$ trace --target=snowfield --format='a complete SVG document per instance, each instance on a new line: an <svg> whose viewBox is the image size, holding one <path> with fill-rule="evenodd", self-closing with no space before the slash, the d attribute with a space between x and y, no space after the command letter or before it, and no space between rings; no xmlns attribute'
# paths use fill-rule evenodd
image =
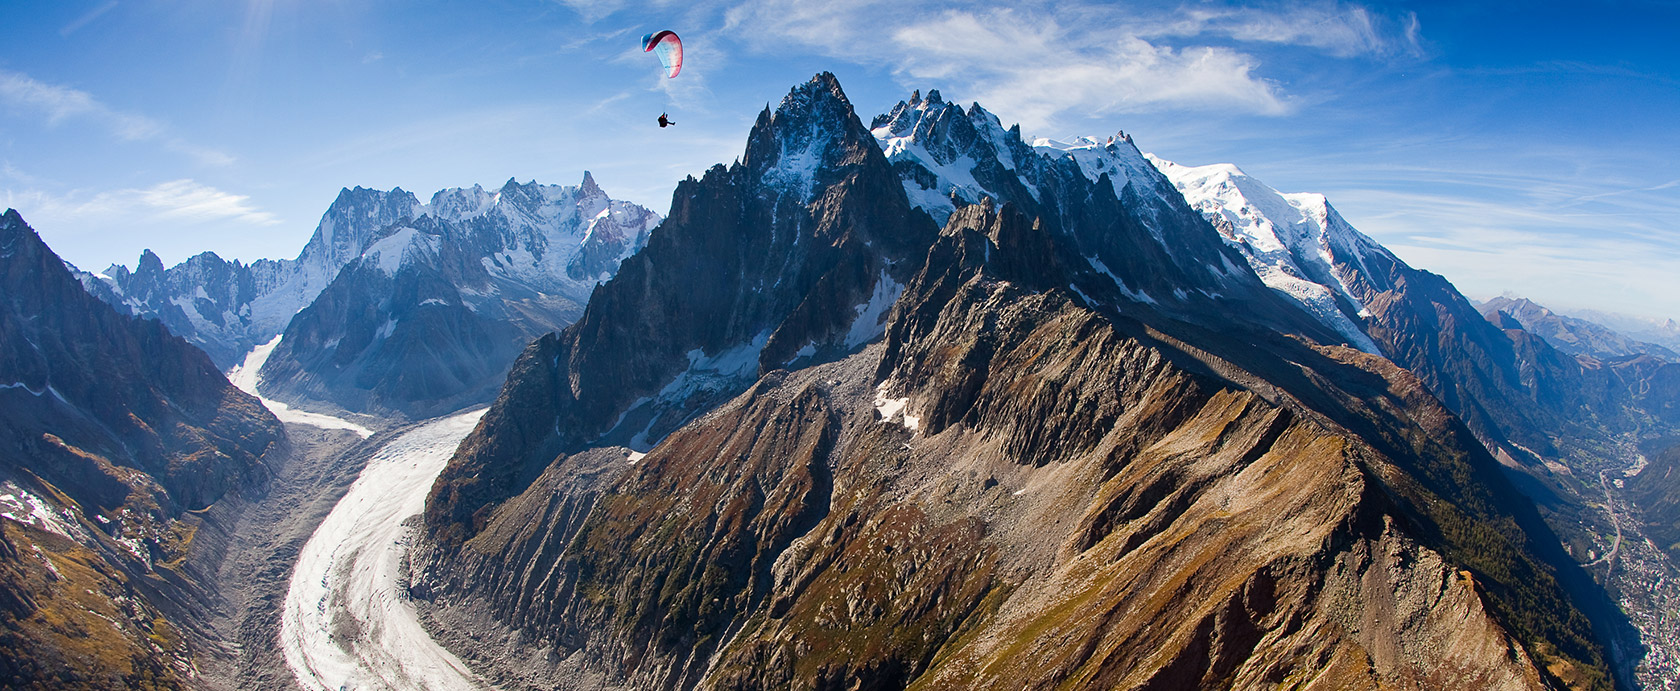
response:
<svg viewBox="0 0 1680 691"><path fill-rule="evenodd" d="M303 689L344 689L439 690L494 688L430 638L421 625L403 584L402 562L409 545L411 530L405 523L422 512L427 493L461 439L471 431L485 411L481 409L430 421L397 437L373 455L354 484L317 529L300 554L289 585L282 616L281 640L286 661Z"/></svg>

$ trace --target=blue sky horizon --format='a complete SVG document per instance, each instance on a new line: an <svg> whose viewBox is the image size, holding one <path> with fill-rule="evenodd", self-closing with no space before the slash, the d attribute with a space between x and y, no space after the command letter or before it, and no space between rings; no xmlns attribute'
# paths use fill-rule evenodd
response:
<svg viewBox="0 0 1680 691"><path fill-rule="evenodd" d="M1352 224L1416 266L1442 274L1473 298L1515 292L1562 311L1591 308L1657 319L1680 319L1680 246L1672 220L1680 215L1680 53L1669 46L1680 25L1680 2L1655 0L1570 3L1335 2L1188 2L1157 6L1070 1L983 6L955 2L774 0L627 3L608 0L489 0L473 3L318 0L24 0L0 7L0 205L17 208L59 254L85 270L135 262L142 249L154 249L169 266L203 250L243 260L295 257L340 187L405 188L423 199L440 189L516 180L575 185L587 169L608 193L665 212L677 181L738 157L757 112L818 71L835 72L865 122L917 89L980 104L1027 135L1066 139L1127 131L1142 150L1187 165L1232 163L1283 192L1321 192ZM682 34L688 58L682 76L666 81L638 39L659 28ZM661 131L653 120L668 111L678 126Z"/></svg>

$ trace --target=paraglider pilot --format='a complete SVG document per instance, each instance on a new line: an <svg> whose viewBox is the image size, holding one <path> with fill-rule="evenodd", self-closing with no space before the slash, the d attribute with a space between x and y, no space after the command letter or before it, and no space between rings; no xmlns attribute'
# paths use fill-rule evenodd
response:
<svg viewBox="0 0 1680 691"><path fill-rule="evenodd" d="M658 117L658 125L662 128L676 124L675 122L668 119L667 114L663 113Z"/></svg>

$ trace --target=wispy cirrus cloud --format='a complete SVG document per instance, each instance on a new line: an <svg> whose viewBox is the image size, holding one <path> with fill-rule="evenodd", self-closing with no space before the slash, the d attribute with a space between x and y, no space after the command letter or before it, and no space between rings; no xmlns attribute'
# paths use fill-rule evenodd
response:
<svg viewBox="0 0 1680 691"><path fill-rule="evenodd" d="M128 188L91 193L76 191L55 195L32 189L6 192L7 204L19 209L34 221L50 226L60 223L77 226L128 221L201 223L228 222L253 226L273 226L282 222L275 215L255 207L248 196L230 193L189 179L165 181L146 188ZM8 178L25 179L19 172L8 169Z"/></svg>
<svg viewBox="0 0 1680 691"><path fill-rule="evenodd" d="M188 156L204 166L224 166L232 163L235 158L225 152L194 144L170 133L163 123L146 116L112 108L83 90L42 82L22 73L0 70L0 103L41 116L49 127L56 127L72 121L87 122L121 140L133 142L156 142L168 150Z"/></svg>
<svg viewBox="0 0 1680 691"><path fill-rule="evenodd" d="M67 37L96 20L119 5L118 0L108 0L108 1L86 12L60 29L59 33L61 37Z"/></svg>

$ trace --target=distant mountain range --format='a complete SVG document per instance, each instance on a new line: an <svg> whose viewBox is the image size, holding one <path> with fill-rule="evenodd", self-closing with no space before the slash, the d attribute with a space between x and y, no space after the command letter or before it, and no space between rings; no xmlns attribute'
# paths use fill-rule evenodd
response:
<svg viewBox="0 0 1680 691"><path fill-rule="evenodd" d="M1640 355L1648 355L1671 363L1680 362L1680 355L1668 347L1636 340L1592 321L1558 314L1526 298L1503 296L1481 303L1481 310L1490 321L1508 328L1520 328L1540 336L1560 351L1573 355L1606 359ZM1515 326L1502 320L1507 319L1514 320Z"/></svg>
<svg viewBox="0 0 1680 691"><path fill-rule="evenodd" d="M323 216L314 234L295 260L261 260L245 266L205 252L167 270L153 253L143 254L136 271L115 265L101 274L80 274L87 290L125 311L157 320L208 352L224 370L238 364L253 347L285 334L261 373L264 394L278 399L329 404L346 410L425 417L490 399L517 351L536 336L562 327L578 317L596 282L612 275L620 261L641 247L660 216L639 206L610 199L586 172L580 186L524 184L511 180L494 192L478 187L439 191L425 205L400 187L387 192L362 188L344 189Z"/></svg>

